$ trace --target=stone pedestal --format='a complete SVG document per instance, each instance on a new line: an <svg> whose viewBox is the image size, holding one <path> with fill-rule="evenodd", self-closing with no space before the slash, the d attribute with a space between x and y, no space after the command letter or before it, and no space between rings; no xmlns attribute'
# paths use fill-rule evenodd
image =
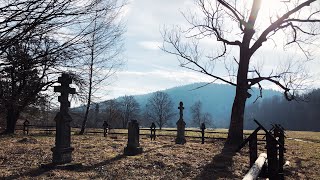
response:
<svg viewBox="0 0 320 180"><path fill-rule="evenodd" d="M142 153L143 151L142 147L140 147L139 138L139 125L137 121L135 120L131 120L128 125L128 140L127 147L124 148L124 155L132 156L135 155Z"/></svg>
<svg viewBox="0 0 320 180"><path fill-rule="evenodd" d="M58 112L55 118L56 124L56 137L55 146L50 150L53 152L53 156L52 163L57 164L61 164L70 163L72 160L72 151L75 149L71 147L71 132L70 123L72 120L69 114L64 114L63 116L61 112Z"/></svg>
<svg viewBox="0 0 320 180"><path fill-rule="evenodd" d="M182 120L184 119L179 119L176 124L177 126L177 136L175 142L177 144L184 144L186 143L185 134L185 127L186 123Z"/></svg>

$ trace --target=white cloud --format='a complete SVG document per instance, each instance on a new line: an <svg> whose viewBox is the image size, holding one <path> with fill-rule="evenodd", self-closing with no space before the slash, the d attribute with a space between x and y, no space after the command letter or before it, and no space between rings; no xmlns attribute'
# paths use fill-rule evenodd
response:
<svg viewBox="0 0 320 180"><path fill-rule="evenodd" d="M158 48L162 46L162 39L160 31L163 25L170 27L173 25L178 25L184 27L189 27L181 12L187 12L195 11L194 5L194 1L190 0L181 1L163 0L159 1L143 0L130 0L128 5L123 10L125 13L124 18L127 22L127 31L125 38L127 63L124 71L118 73L118 79L111 86L107 86L101 89L101 94L105 94L104 98L113 98L127 94L128 95L147 93L168 88L196 82L209 82L213 80L209 77L192 71L188 71L180 67L176 57L163 52ZM269 75L278 65L278 63L291 56L296 51L296 58L301 55L295 49L291 48L284 52L282 48L281 36L275 36L278 46L276 49L271 41L266 42L260 50L256 52L252 60L253 64L260 65L261 63L262 75ZM211 55L221 51L219 44L214 37L202 39L200 43L201 48L204 48L204 53ZM226 75L223 62L219 63L213 71L219 75L223 74ZM319 61L309 66L312 71L318 78L320 64ZM229 57L236 57L238 60L239 50L235 48L230 51ZM320 82L319 77L314 84L319 87ZM274 86L267 84L264 86L276 89Z"/></svg>
<svg viewBox="0 0 320 180"><path fill-rule="evenodd" d="M153 41L142 41L138 43L139 45L146 49L151 50L160 50L160 48L162 44L161 42Z"/></svg>

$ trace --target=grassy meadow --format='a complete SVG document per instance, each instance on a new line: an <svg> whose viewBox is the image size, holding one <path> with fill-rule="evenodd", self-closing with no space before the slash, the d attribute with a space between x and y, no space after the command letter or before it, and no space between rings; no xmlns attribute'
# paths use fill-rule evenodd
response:
<svg viewBox="0 0 320 180"><path fill-rule="evenodd" d="M104 138L102 134L72 135L72 145L75 149L73 153L73 164L76 166L63 166L53 169L41 168L41 165L51 163L52 153L50 149L54 146L54 135L33 134L26 136L19 133L11 136L0 136L0 179L241 179L245 175L249 168L249 156L247 147L239 152L234 153L223 151L224 140L218 139L207 139L205 144L201 144L201 139L197 138L187 138L187 143L184 145L176 145L174 142L174 137L168 137L162 136L157 138L156 141L152 141L145 135L140 136L140 143L144 151L142 154L135 156L123 156L123 150L127 142L126 136L122 135L112 135ZM318 170L320 167L320 132L301 132L291 131L287 133L285 158L291 163L284 168L286 179L320 179L320 173ZM187 135L200 137L202 133L194 132L188 132ZM264 145L260 145L259 153L265 151ZM212 134L218 137L223 137L227 134ZM224 130L217 130L223 132L227 132Z"/></svg>

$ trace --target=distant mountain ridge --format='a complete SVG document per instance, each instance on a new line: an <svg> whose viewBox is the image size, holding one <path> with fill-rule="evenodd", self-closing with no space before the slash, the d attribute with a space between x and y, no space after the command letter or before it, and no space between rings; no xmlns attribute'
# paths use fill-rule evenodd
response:
<svg viewBox="0 0 320 180"><path fill-rule="evenodd" d="M234 99L235 93L235 87L230 85L224 84L211 84L203 86L208 83L201 82L195 83L177 87L167 89L161 91L168 93L172 99L177 109L178 114L178 105L181 100L184 104L185 109L184 114L184 119L189 127L191 120L190 108L195 102L199 100L202 102L203 112L208 112L212 115L214 122L214 126L218 128L228 128L230 119L232 104ZM149 94L137 95L134 96L140 105L143 112L145 110L145 106L148 100L152 93L147 93ZM275 96L279 96L283 95L278 91L265 89L267 90L263 90L263 98L261 98L257 101ZM257 96L259 96L259 89L253 88L249 92L252 96L248 99L246 105L251 104L255 101ZM100 107L103 108L103 102L100 102ZM118 101L121 97L117 98Z"/></svg>

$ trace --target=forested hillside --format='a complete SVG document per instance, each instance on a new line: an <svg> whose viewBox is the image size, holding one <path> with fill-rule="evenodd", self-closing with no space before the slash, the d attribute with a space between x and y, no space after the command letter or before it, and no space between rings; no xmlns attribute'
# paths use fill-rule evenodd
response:
<svg viewBox="0 0 320 180"><path fill-rule="evenodd" d="M290 102L279 96L275 96L247 106L246 113L246 117L245 128L255 128L256 126L251 119L255 118L265 125L269 125L272 123L279 123L286 129L295 130L316 131L320 131L320 89L316 89L308 93L299 96L297 101L290 101Z"/></svg>

